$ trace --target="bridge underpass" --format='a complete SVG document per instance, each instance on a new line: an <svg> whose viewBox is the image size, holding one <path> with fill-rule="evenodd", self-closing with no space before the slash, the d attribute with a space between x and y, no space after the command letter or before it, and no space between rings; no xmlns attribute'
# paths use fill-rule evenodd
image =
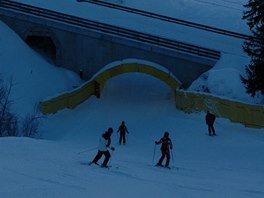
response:
<svg viewBox="0 0 264 198"><path fill-rule="evenodd" d="M36 51L45 59L49 62L53 64L56 62L56 47L54 43L51 38L52 37L47 36L35 35L28 35L25 40L25 41L30 47Z"/></svg>
<svg viewBox="0 0 264 198"><path fill-rule="evenodd" d="M104 68L99 72L90 80L81 86L75 89L74 90L41 102L41 109L44 114L54 113L62 109L67 108L73 108L77 106L94 95L100 98L101 93L103 90L105 83L110 79L116 76L126 73L136 72L150 75L164 82L171 88L173 93L175 94L176 89L181 86L181 82L172 74L165 68L156 64L144 61L138 60L124 60L126 61L121 61L113 63L109 65Z"/></svg>

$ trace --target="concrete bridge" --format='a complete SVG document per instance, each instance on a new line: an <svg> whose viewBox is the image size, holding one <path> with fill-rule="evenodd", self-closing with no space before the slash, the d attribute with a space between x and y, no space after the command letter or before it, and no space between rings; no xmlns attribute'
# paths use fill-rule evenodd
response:
<svg viewBox="0 0 264 198"><path fill-rule="evenodd" d="M220 52L218 51L186 43L136 31L91 20L71 15L29 5L7 0L2 0L0 3L0 19L10 27L26 42L45 56L50 61L56 65L69 69L80 74L83 79L88 80L97 72L105 66L113 62L129 59L137 59L144 60L155 63L164 67L180 81L183 87L187 87L200 75L213 67L220 58Z"/></svg>

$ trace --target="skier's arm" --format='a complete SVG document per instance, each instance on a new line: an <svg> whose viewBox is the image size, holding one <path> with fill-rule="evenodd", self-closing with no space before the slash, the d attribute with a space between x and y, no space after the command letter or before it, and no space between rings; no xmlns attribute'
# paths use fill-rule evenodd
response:
<svg viewBox="0 0 264 198"><path fill-rule="evenodd" d="M205 117L206 124L208 124L208 120L209 120L208 116Z"/></svg>
<svg viewBox="0 0 264 198"><path fill-rule="evenodd" d="M217 116L213 115L213 124L215 121L216 117Z"/></svg>
<svg viewBox="0 0 264 198"><path fill-rule="evenodd" d="M109 147L111 143L111 138L109 138L107 143L106 146L107 147Z"/></svg>
<svg viewBox="0 0 264 198"><path fill-rule="evenodd" d="M130 134L129 133L127 127L125 125L125 129L126 133Z"/></svg>
<svg viewBox="0 0 264 198"><path fill-rule="evenodd" d="M162 143L162 139L158 140L160 141L155 141L155 144L161 144Z"/></svg>

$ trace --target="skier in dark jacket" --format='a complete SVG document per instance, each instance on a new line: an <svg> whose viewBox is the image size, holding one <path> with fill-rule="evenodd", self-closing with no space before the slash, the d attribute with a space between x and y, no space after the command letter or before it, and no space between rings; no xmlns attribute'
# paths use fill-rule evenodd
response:
<svg viewBox="0 0 264 198"><path fill-rule="evenodd" d="M165 167L169 168L170 158L170 149L172 149L172 142L170 138L169 137L169 133L167 132L165 132L163 137L158 141L155 141L155 144L161 144L161 151L162 155L159 160L157 164L156 165L156 166L160 166L163 167L162 163L165 157L166 157L166 162Z"/></svg>
<svg viewBox="0 0 264 198"><path fill-rule="evenodd" d="M214 123L216 118L216 116L208 111L207 112L207 113L205 117L206 124L208 125L208 132L210 136L212 135L216 135L214 127Z"/></svg>
<svg viewBox="0 0 264 198"><path fill-rule="evenodd" d="M122 144L122 141L124 145L126 142L126 133L129 133L126 126L124 121L122 121L121 125L120 125L118 130L117 133L119 132L120 134L119 140L119 144Z"/></svg>
<svg viewBox="0 0 264 198"><path fill-rule="evenodd" d="M104 133L103 133L101 138L100 139L99 143L98 150L97 154L93 160L90 164L91 165L93 163L97 165L100 165L97 162L104 154L105 158L101 166L102 167L108 167L108 165L107 164L111 156L109 149L114 150L114 147L112 147L110 148L111 140L111 135L113 131L113 129L112 128L108 128L108 130Z"/></svg>

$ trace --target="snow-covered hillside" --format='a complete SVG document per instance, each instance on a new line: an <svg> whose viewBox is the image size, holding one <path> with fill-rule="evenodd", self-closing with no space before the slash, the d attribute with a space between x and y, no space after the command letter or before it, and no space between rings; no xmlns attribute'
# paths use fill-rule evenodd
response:
<svg viewBox="0 0 264 198"><path fill-rule="evenodd" d="M249 129L239 124L235 124L223 119L217 119L216 128L218 136L214 137L208 136L203 113L189 115L175 109L169 88L158 80L146 75L132 73L114 78L109 81L100 100L94 98L87 101L73 110L65 110L44 119L41 128L44 140L36 140L24 138L0 138L0 148L2 158L0 168L1 181L0 196L5 198L18 197L55 197L106 197L158 197L162 196L169 197L206 197L210 198L235 197L245 198L250 197L263 197L263 188L264 136L263 129ZM88 162L95 156L99 138L108 127L113 127L112 145L116 148L109 163L113 166L110 170L94 166L88 166ZM169 170L152 166L160 156L159 146L154 146L154 141L162 137L164 131L169 131L174 145L171 165L173 169ZM129 132L126 145L119 145L116 130L122 120L126 121ZM145 86L140 86L144 80Z"/></svg>
<svg viewBox="0 0 264 198"><path fill-rule="evenodd" d="M79 85L81 81L71 72L54 66L44 61L42 57L36 53L30 48L10 29L4 23L0 21L0 43L1 41L0 50L0 76L7 84L11 78L13 85L11 95L11 100L16 101L13 105L12 108L21 115L25 115L26 113L30 113L34 111L36 105L42 100L47 97L67 90L71 90L73 85ZM61 83L55 83L58 78Z"/></svg>
<svg viewBox="0 0 264 198"><path fill-rule="evenodd" d="M110 79L103 90L101 99L91 98L72 110L63 110L53 115L49 115L42 119L40 127L42 139L38 139L7 137L0 137L0 153L1 157L0 170L0 198L40 198L44 197L57 198L115 197L138 198L144 197L215 198L231 197L248 198L261 198L264 194L263 186L264 170L264 129L256 129L246 128L242 125L233 123L226 119L217 119L215 126L218 136L212 137L208 136L203 113L186 114L176 109L170 88L160 80L148 75L136 73L128 73ZM32 50L26 46L18 36L4 24L0 21L0 75L6 79L12 77L14 82L12 98L15 102L12 109L21 116L32 111L36 103L45 98L73 88L83 83L76 74L54 66L48 63ZM243 72L244 66L238 66L227 56L221 63L197 80L192 87L199 87L205 83L214 94L224 94L233 98L256 101L245 96L244 90L237 76ZM154 0L148 1L138 1L124 0L126 4L133 6L143 6L150 10L163 12L169 7L178 10L178 17L185 12L178 7L186 8L186 13L191 12L189 8L193 8L195 21L206 16L213 16L213 13L205 15L203 11L210 11L207 6L221 5L214 8L226 10L226 3L242 3L238 0L228 1L215 0L211 1L201 1L171 0L166 3ZM109 170L86 165L96 155L99 137L109 127L113 127L112 144L116 149L112 155L110 163L113 167ZM159 140L165 131L169 131L173 144L171 170L153 167L160 156L159 146L155 146L154 141ZM126 121L129 132L127 144L122 146L117 143L118 137L116 131L122 120ZM232 24L244 24L239 22L237 12L219 12L226 18L224 26L235 28ZM41 4L45 1L35 0L23 0ZM66 6L72 4L72 0L64 1ZM222 19L219 15L210 18L215 22L215 18ZM57 0L59 6L63 1ZM210 17L203 19L209 22ZM55 5L53 0L49 6Z"/></svg>

